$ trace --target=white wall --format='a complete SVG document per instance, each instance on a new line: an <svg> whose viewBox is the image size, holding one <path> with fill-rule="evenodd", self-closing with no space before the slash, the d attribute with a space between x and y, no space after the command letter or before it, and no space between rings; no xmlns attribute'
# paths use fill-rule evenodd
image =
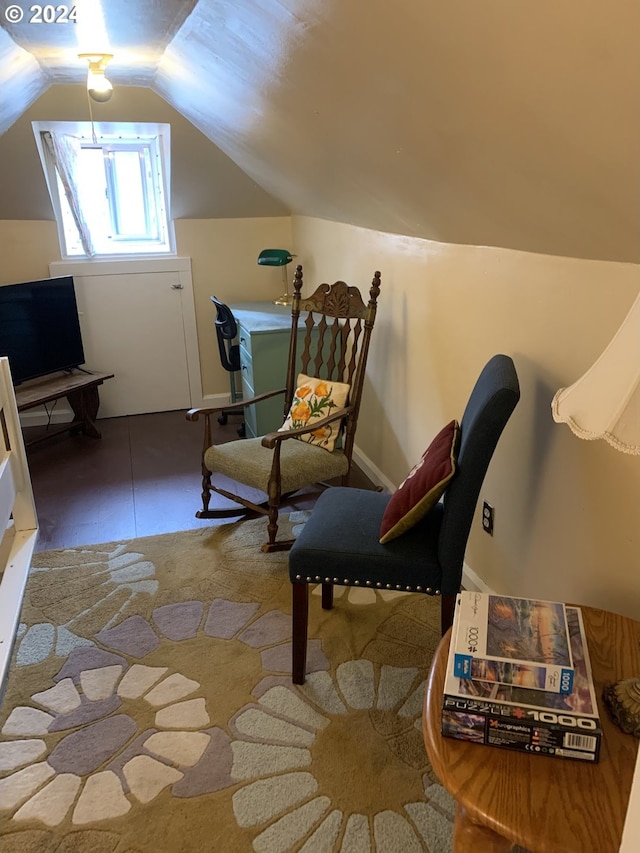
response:
<svg viewBox="0 0 640 853"><path fill-rule="evenodd" d="M513 356L521 384L521 400L502 437L481 493L495 508L495 533L490 538L475 519L467 553L467 564L483 583L502 593L565 600L602 607L636 618L640 615L640 458L622 455L603 442L583 442L552 420L550 405L555 390L576 380L602 351L618 327L640 288L637 265L583 260L483 247L446 245L297 216L293 221L293 248L304 268L306 288L341 278L367 292L375 269L382 272L382 286L356 443L360 452L377 466L382 482L399 483L441 426L452 417L460 418L476 376L490 356L499 351Z"/></svg>

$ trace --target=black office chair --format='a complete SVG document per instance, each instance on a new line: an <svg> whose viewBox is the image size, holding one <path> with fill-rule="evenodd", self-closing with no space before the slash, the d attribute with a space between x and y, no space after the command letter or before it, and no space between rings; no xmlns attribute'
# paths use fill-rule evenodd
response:
<svg viewBox="0 0 640 853"><path fill-rule="evenodd" d="M233 342L237 336L237 324L230 307L211 295L210 299L216 308L217 314L214 322L221 363L224 369L229 372L231 407L220 412L217 419L222 426L227 424L229 415L237 415L243 417L244 411L243 407L233 408L233 404L240 398L236 389L236 373L241 369L239 344ZM245 432L244 420L242 424L238 429L238 435L244 438Z"/></svg>
<svg viewBox="0 0 640 853"><path fill-rule="evenodd" d="M442 498L414 527L386 544L379 543L381 520L391 495L374 491L336 487L322 493L289 554L289 571L293 595L293 648L292 681L301 685L305 679L308 620L308 585L322 583L322 608L331 609L333 601L333 585L355 586L416 592L441 596L441 627L443 635L452 623L456 594L460 591L466 546L480 490L498 440L520 396L518 379L512 359L505 355L495 355L484 367L469 398L460 426L460 442L457 457L457 469Z"/></svg>

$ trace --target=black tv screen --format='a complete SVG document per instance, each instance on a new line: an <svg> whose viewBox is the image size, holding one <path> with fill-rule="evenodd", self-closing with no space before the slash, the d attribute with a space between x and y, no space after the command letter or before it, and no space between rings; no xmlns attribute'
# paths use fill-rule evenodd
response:
<svg viewBox="0 0 640 853"><path fill-rule="evenodd" d="M73 277L63 276L49 279L0 286L0 355L8 357L14 384L33 378L60 371L70 370L84 363L84 354Z"/></svg>

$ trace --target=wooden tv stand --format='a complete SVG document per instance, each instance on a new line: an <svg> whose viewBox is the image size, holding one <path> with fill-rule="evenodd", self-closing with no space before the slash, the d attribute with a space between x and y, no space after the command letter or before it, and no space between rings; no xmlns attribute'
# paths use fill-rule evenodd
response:
<svg viewBox="0 0 640 853"><path fill-rule="evenodd" d="M73 420L60 426L24 443L28 446L65 432L80 432L90 437L98 439L102 437L96 425L96 419L99 406L99 398L98 387L106 380L114 377L113 373L87 373L79 371L69 373L61 372L27 381L17 386L15 392L18 412L22 412L61 398L66 397L73 413Z"/></svg>

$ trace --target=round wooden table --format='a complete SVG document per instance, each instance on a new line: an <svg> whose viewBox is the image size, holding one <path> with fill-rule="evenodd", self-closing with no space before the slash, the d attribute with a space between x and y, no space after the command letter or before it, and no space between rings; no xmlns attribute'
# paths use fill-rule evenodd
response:
<svg viewBox="0 0 640 853"><path fill-rule="evenodd" d="M603 733L599 764L586 764L580 761L526 753L458 740L441 735L442 701L451 630L443 637L434 656L427 687L423 718L423 731L428 756L443 785L456 799L457 809L454 830L454 853L502 853L517 844L539 853L618 853L621 840L638 748L638 739L617 729L600 697L605 683L640 675L640 622L598 609L581 606Z"/></svg>

